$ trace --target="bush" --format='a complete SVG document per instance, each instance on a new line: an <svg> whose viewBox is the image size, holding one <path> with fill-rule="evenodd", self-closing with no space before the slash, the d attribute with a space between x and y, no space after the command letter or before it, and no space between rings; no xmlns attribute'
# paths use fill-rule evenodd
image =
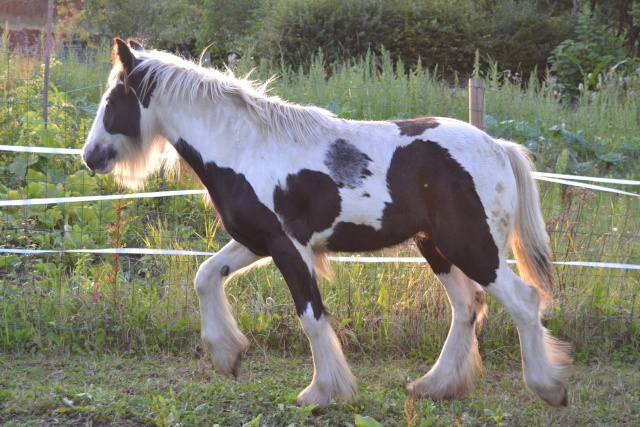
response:
<svg viewBox="0 0 640 427"><path fill-rule="evenodd" d="M615 35L604 26L600 25L588 14L580 15L575 31L575 37L563 41L553 50L549 59L551 73L556 77L561 90L566 94L573 97L578 94L581 83L585 90L593 90L597 89L599 73L608 73L611 68L624 61L625 56L624 41Z"/></svg>
<svg viewBox="0 0 640 427"><path fill-rule="evenodd" d="M517 2L513 0L501 1L499 6L494 7L491 13L492 17L493 33L491 40L491 46L487 52L498 64L501 69L520 72L527 80L529 74L534 70L544 71L547 66L547 60L551 51L562 41L572 34L574 25L569 12L560 12L556 17L542 10L538 6L528 2Z"/></svg>
<svg viewBox="0 0 640 427"><path fill-rule="evenodd" d="M477 50L497 61L501 67L521 71L525 76L537 68L544 69L551 50L571 33L572 25L566 25L565 12L544 12L534 3L501 0L493 8L473 14L468 0L435 0L416 2L396 0L321 0L310 2L299 0L278 0L271 10L267 10L258 38L261 42L260 52L268 58L281 59L289 66L307 65L311 57L321 49L328 63L341 62L347 58L364 56L369 49L379 55L383 47L389 51L393 58L400 58L410 69L420 62L428 69L438 68L452 74L470 75L473 69L474 55Z"/></svg>
<svg viewBox="0 0 640 427"><path fill-rule="evenodd" d="M260 50L266 57L280 58L288 65L296 67L301 64L306 66L311 57L321 49L328 63L342 62L347 58L364 57L369 50L379 55L383 47L390 51L394 58L401 58L409 67L417 64L419 57L428 68L440 67L449 71L468 72L473 68L473 59L476 49L484 47L490 26L478 15L472 17L470 7L463 1L446 2L439 0L424 2L408 2L397 0L322 0L311 2L300 0L282 0L276 2L275 7L268 11L258 37L261 42Z"/></svg>
<svg viewBox="0 0 640 427"><path fill-rule="evenodd" d="M116 36L125 38L132 37L137 38L153 47L165 47L195 39L197 31L202 22L202 9L199 3L202 0L158 0L151 2L138 2L130 0L117 1L101 0L84 0L82 9L78 15L77 21L70 32L90 41L91 36L110 39Z"/></svg>
<svg viewBox="0 0 640 427"><path fill-rule="evenodd" d="M304 0L282 0L276 2L265 18L258 37L261 41L260 50L266 56L273 59L282 58L289 66L308 65L311 59L321 48L328 63L341 62L347 58L364 56L369 49L377 50L394 38L402 21L401 12L396 6L396 1L374 0L319 0L311 2Z"/></svg>
<svg viewBox="0 0 640 427"><path fill-rule="evenodd" d="M241 50L240 46L246 41L245 39L255 33L256 27L260 22L258 15L264 6L265 0L203 0L203 15L199 33L197 37L197 50L201 51L208 47L216 56L225 57L229 52Z"/></svg>
<svg viewBox="0 0 640 427"><path fill-rule="evenodd" d="M486 51L491 34L491 26L483 14L472 14L469 2L457 0L449 1L434 0L429 2L397 2L398 6L402 11L403 19L401 31L397 33L389 47L393 55L401 58L406 64L416 64L419 58L424 66L429 69L439 68L451 73L471 74L476 50Z"/></svg>

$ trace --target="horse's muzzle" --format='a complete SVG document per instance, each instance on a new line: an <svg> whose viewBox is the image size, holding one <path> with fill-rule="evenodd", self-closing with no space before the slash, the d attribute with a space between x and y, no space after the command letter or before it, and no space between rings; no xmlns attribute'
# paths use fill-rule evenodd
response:
<svg viewBox="0 0 640 427"><path fill-rule="evenodd" d="M89 150L85 149L82 156L85 163L92 171L102 174L111 172L113 165L113 160L117 157L117 152L113 145L103 146L105 145L97 144Z"/></svg>

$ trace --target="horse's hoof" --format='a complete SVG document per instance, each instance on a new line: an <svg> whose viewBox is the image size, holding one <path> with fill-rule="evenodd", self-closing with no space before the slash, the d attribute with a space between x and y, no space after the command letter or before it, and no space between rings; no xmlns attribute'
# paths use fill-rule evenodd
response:
<svg viewBox="0 0 640 427"><path fill-rule="evenodd" d="M408 394L417 398L428 398L434 400L443 400L456 399L475 391L475 384L471 381L466 381L455 384L450 382L446 383L437 381L433 379L427 379L423 378L416 380L405 385L405 389Z"/></svg>
<svg viewBox="0 0 640 427"><path fill-rule="evenodd" d="M243 356L243 352L239 352L231 368L231 374L233 378L237 378L239 374L240 369Z"/></svg>
<svg viewBox="0 0 640 427"><path fill-rule="evenodd" d="M301 406L305 405L309 405L313 404L320 408L325 408L331 406L334 402L333 397L328 393L319 391L319 388L313 385L310 385L302 391L299 394L296 400L296 403Z"/></svg>
<svg viewBox="0 0 640 427"><path fill-rule="evenodd" d="M321 408L329 407L337 401L348 403L353 402L357 400L357 387L354 378L349 378L347 380L337 384L323 384L316 382L312 382L309 386L299 393L297 400L298 405L305 405L314 404Z"/></svg>
<svg viewBox="0 0 640 427"><path fill-rule="evenodd" d="M551 406L556 407L568 407L568 393L564 385L559 393L551 394L540 394L540 397L547 403Z"/></svg>

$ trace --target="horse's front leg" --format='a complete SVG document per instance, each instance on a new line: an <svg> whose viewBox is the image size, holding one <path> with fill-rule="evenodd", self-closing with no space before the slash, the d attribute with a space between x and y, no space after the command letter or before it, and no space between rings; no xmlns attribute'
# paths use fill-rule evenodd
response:
<svg viewBox="0 0 640 427"><path fill-rule="evenodd" d="M330 323L330 319L322 302L320 293L317 286L314 269L314 254L311 250L294 243L285 236L273 242L270 248L270 253L274 262L281 272L291 292L301 324L310 342L314 366L314 374L311 384L299 394L297 400L299 404L316 404L321 407L329 406L336 399L347 402L354 400L357 396L356 382L345 359L339 340Z"/></svg>
<svg viewBox="0 0 640 427"><path fill-rule="evenodd" d="M228 301L224 292L224 280L239 270L245 268L261 258L237 242L232 240L215 255L203 263L198 270L195 281L195 287L200 301L201 323L201 333L204 344L211 353L215 367L224 375L236 377L241 364L242 354L247 348L249 344L247 339L239 329L235 320L231 313Z"/></svg>

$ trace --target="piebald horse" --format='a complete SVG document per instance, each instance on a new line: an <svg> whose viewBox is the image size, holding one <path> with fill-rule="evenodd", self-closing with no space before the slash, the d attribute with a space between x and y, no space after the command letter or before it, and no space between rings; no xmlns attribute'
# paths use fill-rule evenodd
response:
<svg viewBox="0 0 640 427"><path fill-rule="evenodd" d="M115 39L113 54L114 65L82 154L88 168L100 174L114 173L122 184L139 189L148 175L158 167L158 153L176 153L193 169L206 189L224 227L233 240L199 267L194 283L200 303L202 339L212 356L215 367L224 375L237 376L248 341L233 318L224 290L224 281L264 259L272 259L290 290L300 322L310 342L315 369L310 385L298 394L298 403L327 406L336 400L349 401L357 398L357 387L317 287L316 274L328 272L327 253L373 251L412 239L448 293L453 313L451 328L439 358L428 373L405 386L410 394L435 399L456 398L472 392L481 361L474 328L486 313L485 293L499 300L513 317L519 332L525 382L528 388L554 407L568 404L563 380L572 372L566 346L551 337L541 323L540 313L553 288L552 262L531 163L523 146L493 138L464 122L446 118L426 118L392 121L354 121L340 119L317 107L295 105L265 94L265 88L226 72L205 68L165 52L145 50L138 42ZM522 280L508 267L505 255L510 246L514 252Z"/></svg>

